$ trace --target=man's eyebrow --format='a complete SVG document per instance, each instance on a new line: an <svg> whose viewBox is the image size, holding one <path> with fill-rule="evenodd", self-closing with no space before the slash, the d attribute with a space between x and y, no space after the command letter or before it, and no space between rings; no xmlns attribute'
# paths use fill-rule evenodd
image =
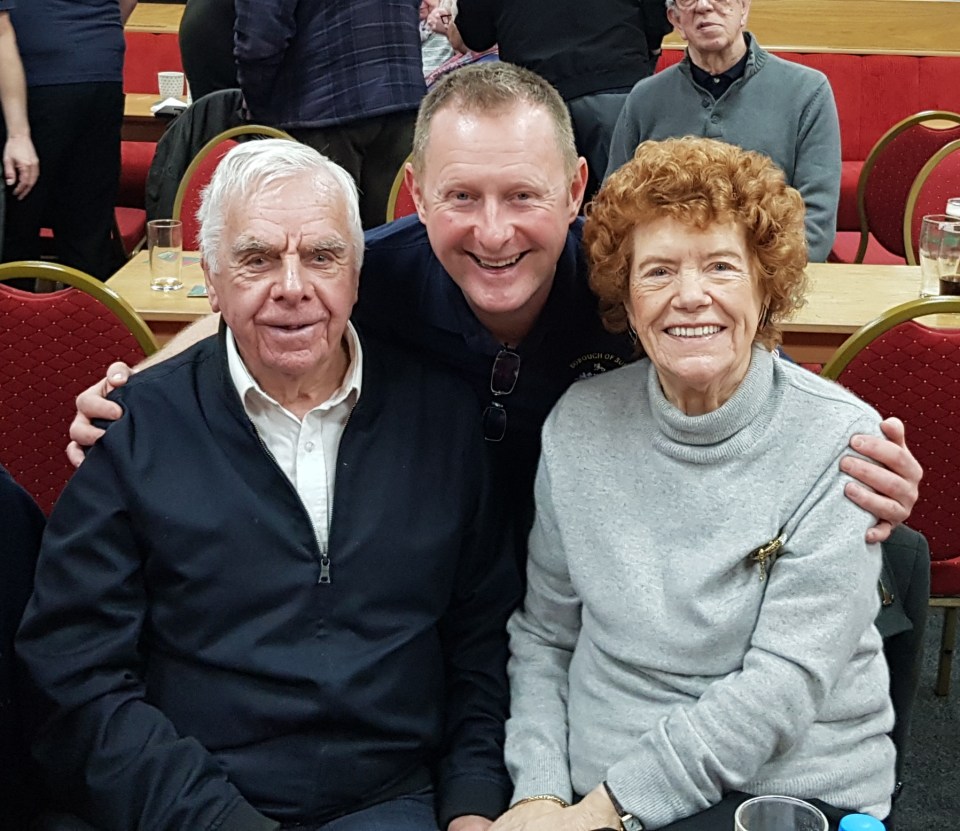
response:
<svg viewBox="0 0 960 831"><path fill-rule="evenodd" d="M247 234L240 234L231 247L231 254L234 258L238 258L244 255L252 253L264 253L272 250L272 246L261 239Z"/></svg>
<svg viewBox="0 0 960 831"><path fill-rule="evenodd" d="M309 253L314 254L325 252L330 252L336 254L340 254L346 251L348 247L347 243L341 236L332 236L313 241L304 247Z"/></svg>

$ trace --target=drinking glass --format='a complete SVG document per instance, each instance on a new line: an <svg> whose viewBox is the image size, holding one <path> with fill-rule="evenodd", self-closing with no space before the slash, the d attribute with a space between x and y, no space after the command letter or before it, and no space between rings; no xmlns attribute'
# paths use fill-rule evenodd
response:
<svg viewBox="0 0 960 831"><path fill-rule="evenodd" d="M940 295L960 295L960 220L953 222L946 222L941 225L941 235L938 259L939 291Z"/></svg>
<svg viewBox="0 0 960 831"><path fill-rule="evenodd" d="M828 831L828 821L822 812L812 805L793 797L769 795L752 798L741 804L735 813L735 831Z"/></svg>
<svg viewBox="0 0 960 831"><path fill-rule="evenodd" d="M151 277L150 288L156 291L172 291L181 289L183 285L181 278L182 250L182 224L181 220L161 219L147 222L147 237Z"/></svg>
<svg viewBox="0 0 960 831"><path fill-rule="evenodd" d="M943 233L943 224L955 221L946 214L932 214L923 216L919 244L919 256L921 271L920 297L927 297L936 296L940 293L938 263L941 240Z"/></svg>

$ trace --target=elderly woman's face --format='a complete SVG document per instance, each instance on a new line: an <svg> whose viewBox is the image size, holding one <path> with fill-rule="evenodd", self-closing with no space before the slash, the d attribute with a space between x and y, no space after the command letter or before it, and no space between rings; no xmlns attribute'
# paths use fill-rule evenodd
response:
<svg viewBox="0 0 960 831"><path fill-rule="evenodd" d="M647 356L653 361L667 399L690 415L714 410L730 397L746 374L764 300L754 275L743 228L735 224L714 224L703 231L666 217L635 229L626 311Z"/></svg>

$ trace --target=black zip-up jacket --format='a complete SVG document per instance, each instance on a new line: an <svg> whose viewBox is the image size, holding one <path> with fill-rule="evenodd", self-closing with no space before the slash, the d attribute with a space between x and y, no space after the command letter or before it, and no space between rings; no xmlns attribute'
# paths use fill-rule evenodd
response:
<svg viewBox="0 0 960 831"><path fill-rule="evenodd" d="M260 442L229 378L221 334L136 377L114 396L125 408L66 488L49 521L32 599L17 639L46 713L34 749L50 779L78 812L100 829L266 829L282 823L317 823L434 783L441 827L461 813L495 816L505 807L510 785L502 764L502 736L507 707L505 622L519 595L515 566L496 544L499 523L486 490L485 459L476 398L461 382L404 356L391 346L364 340L363 390L340 443L329 544L330 583L320 584L320 553L310 520L293 487Z"/></svg>

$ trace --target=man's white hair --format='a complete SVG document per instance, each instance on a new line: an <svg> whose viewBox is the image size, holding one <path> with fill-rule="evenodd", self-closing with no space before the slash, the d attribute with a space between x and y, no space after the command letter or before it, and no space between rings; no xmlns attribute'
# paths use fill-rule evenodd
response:
<svg viewBox="0 0 960 831"><path fill-rule="evenodd" d="M249 198L254 190L276 181L311 176L318 191L328 187L332 180L343 199L347 221L347 232L354 249L357 269L362 265L364 244L356 183L344 169L309 146L285 139L259 139L245 142L230 150L219 163L209 184L203 190L197 216L200 225L199 242L201 256L214 274L220 271L219 251L229 205Z"/></svg>

